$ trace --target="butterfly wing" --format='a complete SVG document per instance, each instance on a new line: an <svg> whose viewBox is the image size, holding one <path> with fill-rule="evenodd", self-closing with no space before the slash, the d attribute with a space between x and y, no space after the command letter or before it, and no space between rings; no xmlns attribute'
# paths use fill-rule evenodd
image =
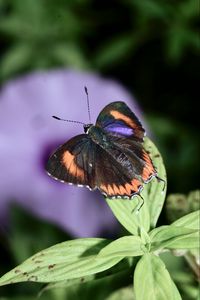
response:
<svg viewBox="0 0 200 300"><path fill-rule="evenodd" d="M130 198L140 192L143 185L157 175L156 171L151 160L151 159L144 149L142 144L145 132L140 121L124 102L117 101L109 104L101 111L97 119L96 126L102 128L110 141L110 147L106 149L107 154L109 151L110 160L107 160L107 167L103 178L103 170L99 167L97 173L99 178L102 178L102 182L98 184L100 188L108 197L112 196L113 197L117 196L123 198ZM98 158L106 160L106 156L104 154L104 158Z"/></svg>
<svg viewBox="0 0 200 300"><path fill-rule="evenodd" d="M143 183L147 183L152 178L157 176L157 172L149 155L145 150L142 144L128 138L113 138L113 144L116 149L120 152L121 151L126 158L127 159L131 162L133 175L135 174L136 177Z"/></svg>
<svg viewBox="0 0 200 300"><path fill-rule="evenodd" d="M130 173L126 172L124 168L123 168L126 162L124 164L120 163L111 156L106 155L102 151L98 153L96 163L97 184L98 188L106 197L113 198L131 198L135 194L139 193L140 189L142 185L135 177L131 177Z"/></svg>
<svg viewBox="0 0 200 300"><path fill-rule="evenodd" d="M145 131L141 123L134 113L133 113L125 103L120 101L116 101L118 102L113 102L107 105L100 113L98 117L96 122L96 126L103 128L109 135L114 135L120 137L129 137L136 140L137 141L142 143Z"/></svg>
<svg viewBox="0 0 200 300"><path fill-rule="evenodd" d="M95 158L96 146L89 137L85 134L81 134L71 139L63 145L58 148L52 155L49 159L47 163L46 169L49 175L60 181L73 184L80 185L84 185L91 189L95 189L95 168L94 170L95 162Z"/></svg>
<svg viewBox="0 0 200 300"><path fill-rule="evenodd" d="M105 152L101 151L97 152L96 161L96 171L97 185L100 190L105 196L114 198L118 197L123 199L127 198L131 198L136 195L139 194L142 189L144 184L151 180L153 177L158 176L149 156L143 148L141 144L135 142L125 138L118 138L114 137L112 141L110 148L105 150Z"/></svg>

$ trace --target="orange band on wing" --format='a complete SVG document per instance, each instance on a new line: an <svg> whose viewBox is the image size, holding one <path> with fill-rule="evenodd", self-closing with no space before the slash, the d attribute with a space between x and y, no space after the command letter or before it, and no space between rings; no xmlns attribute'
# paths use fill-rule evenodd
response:
<svg viewBox="0 0 200 300"><path fill-rule="evenodd" d="M111 185L108 185L106 189L106 185L105 188L105 192L107 189L107 193L110 195L114 195L114 192Z"/></svg>
<svg viewBox="0 0 200 300"><path fill-rule="evenodd" d="M139 188L142 184L141 183L138 179L133 179L131 182L133 190L136 192L138 192Z"/></svg>
<svg viewBox="0 0 200 300"><path fill-rule="evenodd" d="M126 195L130 196L131 194L132 187L131 184L127 183L125 184L126 194Z"/></svg>
<svg viewBox="0 0 200 300"><path fill-rule="evenodd" d="M100 187L100 189L104 191L108 196L128 196L130 197L133 193L137 193L138 192L140 187L143 184L137 179L133 179L130 183L126 183L124 186L122 185L117 186L116 184L110 184L106 185L102 184Z"/></svg>
<svg viewBox="0 0 200 300"><path fill-rule="evenodd" d="M70 174L74 176L80 177L80 178L84 179L84 171L79 167L78 167L74 161L75 156L70 153L69 151L65 151L63 154L62 161L65 166Z"/></svg>
<svg viewBox="0 0 200 300"><path fill-rule="evenodd" d="M117 185L113 184L114 195L120 195L120 191Z"/></svg>
<svg viewBox="0 0 200 300"><path fill-rule="evenodd" d="M148 154L144 151L143 152L143 157L142 157L145 162L145 165L143 169L142 175L142 179L145 181L149 180L152 175L155 175L156 171L155 170L152 162L151 159Z"/></svg>
<svg viewBox="0 0 200 300"><path fill-rule="evenodd" d="M126 123L128 125L133 128L136 128L137 126L132 120L132 119L119 112L120 111L111 110L110 113L115 119L120 119Z"/></svg>
<svg viewBox="0 0 200 300"><path fill-rule="evenodd" d="M125 195L126 193L126 191L125 186L124 188L121 184L119 187L120 195Z"/></svg>
<svg viewBox="0 0 200 300"><path fill-rule="evenodd" d="M114 191L112 189L111 185L106 185L108 186L101 184L100 187L101 191L102 189L104 193L105 192L108 196L109 194L109 196L114 195Z"/></svg>

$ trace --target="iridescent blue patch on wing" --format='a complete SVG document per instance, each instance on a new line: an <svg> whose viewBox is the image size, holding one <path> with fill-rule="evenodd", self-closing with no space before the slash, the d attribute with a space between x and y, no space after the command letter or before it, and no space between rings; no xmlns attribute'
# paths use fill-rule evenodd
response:
<svg viewBox="0 0 200 300"><path fill-rule="evenodd" d="M119 124L114 123L116 124L109 124L109 125L105 127L106 131L122 135L126 136L130 136L134 134L134 129L130 128L131 127L126 126L123 124L117 123Z"/></svg>

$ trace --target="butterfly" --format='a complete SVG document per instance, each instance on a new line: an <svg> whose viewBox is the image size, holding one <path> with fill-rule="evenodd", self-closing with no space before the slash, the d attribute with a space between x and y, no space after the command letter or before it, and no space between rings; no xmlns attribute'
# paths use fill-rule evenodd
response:
<svg viewBox="0 0 200 300"><path fill-rule="evenodd" d="M104 107L97 118L95 125L91 124L84 124L84 134L77 135L58 148L51 156L47 163L46 169L49 175L62 182L86 187L92 190L98 189L105 197L110 198L131 199L140 193L144 185L150 181L155 177L159 179L157 172L148 153L144 150L143 142L145 131L140 121L136 116L124 102L118 101L111 103Z"/></svg>

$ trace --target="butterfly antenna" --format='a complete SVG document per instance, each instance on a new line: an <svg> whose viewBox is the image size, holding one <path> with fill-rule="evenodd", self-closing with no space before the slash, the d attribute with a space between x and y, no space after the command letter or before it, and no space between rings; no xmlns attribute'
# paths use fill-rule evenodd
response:
<svg viewBox="0 0 200 300"><path fill-rule="evenodd" d="M64 119L60 118L56 116L52 116L53 118L58 120L63 121L69 122L76 123L80 124L85 125L85 123L77 121Z"/></svg>
<svg viewBox="0 0 200 300"><path fill-rule="evenodd" d="M91 117L90 112L89 99L88 90L86 86L84 88L87 98L87 105L88 109L89 121L91 124Z"/></svg>

